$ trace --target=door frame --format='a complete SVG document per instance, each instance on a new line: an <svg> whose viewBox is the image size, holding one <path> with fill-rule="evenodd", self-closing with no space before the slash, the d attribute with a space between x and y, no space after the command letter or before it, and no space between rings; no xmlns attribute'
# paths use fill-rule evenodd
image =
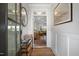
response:
<svg viewBox="0 0 79 59"><path fill-rule="evenodd" d="M34 15L32 15L32 19L33 25L33 48L42 48L47 47L47 38L46 41L46 46L34 46L34 20L33 22L34 18ZM46 25L47 23L47 15L42 15L45 16L46 16ZM47 36L47 30L46 32L46 38ZM35 16L36 16L36 15L35 14ZM37 16L38 16L38 15L37 14Z"/></svg>

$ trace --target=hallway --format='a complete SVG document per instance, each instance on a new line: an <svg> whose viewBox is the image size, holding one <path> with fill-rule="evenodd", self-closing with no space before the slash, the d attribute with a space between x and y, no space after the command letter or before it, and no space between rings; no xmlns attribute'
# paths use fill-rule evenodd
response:
<svg viewBox="0 0 79 59"><path fill-rule="evenodd" d="M20 56L24 55L25 56L79 56L79 3L6 3L6 4L4 3L0 3L0 55L3 56Z"/></svg>

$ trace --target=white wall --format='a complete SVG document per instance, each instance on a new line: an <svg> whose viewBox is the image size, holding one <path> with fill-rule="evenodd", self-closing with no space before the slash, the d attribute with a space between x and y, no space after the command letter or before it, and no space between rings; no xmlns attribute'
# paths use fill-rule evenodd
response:
<svg viewBox="0 0 79 59"><path fill-rule="evenodd" d="M52 34L53 26L53 20L51 15L53 14L52 9L51 11L51 7L47 9L49 10L47 11L48 13L47 26L47 46L51 48L53 48L54 43L53 45L54 41L53 43L54 40L53 39L53 32Z"/></svg>
<svg viewBox="0 0 79 59"><path fill-rule="evenodd" d="M67 55L73 56L78 55L79 57L79 45L78 47L79 43L79 15L78 17L79 13L79 4L73 4L73 21L68 23L61 24L56 26L54 26L54 30L55 38L54 37L55 41L54 40L55 43L54 44L55 48L53 48L56 54L56 55L60 55L63 56L61 55L69 56Z"/></svg>
<svg viewBox="0 0 79 59"><path fill-rule="evenodd" d="M27 34L33 34L32 31L33 33L32 28L32 24L31 15L31 11L29 5L25 3L23 3L22 6L26 8L28 15L28 25L22 28L22 38L23 40L23 36Z"/></svg>

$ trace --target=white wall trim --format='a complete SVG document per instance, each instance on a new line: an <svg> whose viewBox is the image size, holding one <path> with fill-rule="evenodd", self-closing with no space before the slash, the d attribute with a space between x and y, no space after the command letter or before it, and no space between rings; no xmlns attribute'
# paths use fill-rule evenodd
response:
<svg viewBox="0 0 79 59"><path fill-rule="evenodd" d="M55 55L55 56L59 56L58 55L55 49L52 49L52 50Z"/></svg>
<svg viewBox="0 0 79 59"><path fill-rule="evenodd" d="M68 57L69 55L69 38L67 37L68 44L67 42L68 49L67 47L68 50L67 53Z"/></svg>

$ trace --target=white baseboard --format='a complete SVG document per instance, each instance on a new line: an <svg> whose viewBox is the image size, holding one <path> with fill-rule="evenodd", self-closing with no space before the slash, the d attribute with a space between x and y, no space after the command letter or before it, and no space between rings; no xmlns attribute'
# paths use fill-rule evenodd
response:
<svg viewBox="0 0 79 59"><path fill-rule="evenodd" d="M57 55L58 57L57 51L56 53L55 49L52 49L52 50L56 57Z"/></svg>

